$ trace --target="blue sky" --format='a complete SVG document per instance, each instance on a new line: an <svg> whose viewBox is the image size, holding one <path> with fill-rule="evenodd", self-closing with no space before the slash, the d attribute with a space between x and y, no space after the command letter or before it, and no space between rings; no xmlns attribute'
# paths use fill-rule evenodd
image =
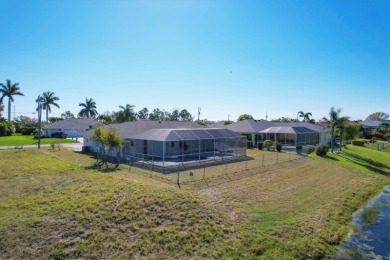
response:
<svg viewBox="0 0 390 260"><path fill-rule="evenodd" d="M281 117L296 117L297 111L312 112L314 118L319 119L327 115L331 106L344 109L342 114L355 119L363 119L373 112L390 112L390 0L361 1L345 0L320 0L206 1L202 0L192 1L36 1L0 0L1 21L0 26L0 82L5 83L6 78L19 83L24 96L15 98L15 115L34 116L36 97L44 91L53 91L59 98L60 109L53 108L51 116L59 116L68 109L76 114L81 108L77 105L87 97L96 100L99 113L119 110L118 105L133 104L136 111L146 107L150 110L157 108L169 110L186 108L195 116L198 106L202 108L201 118L216 120L236 119L240 114L247 113L258 119L265 118L267 111L269 119Z"/></svg>

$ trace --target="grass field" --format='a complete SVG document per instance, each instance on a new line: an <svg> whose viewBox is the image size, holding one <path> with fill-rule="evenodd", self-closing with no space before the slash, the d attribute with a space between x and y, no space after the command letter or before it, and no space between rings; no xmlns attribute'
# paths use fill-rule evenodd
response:
<svg viewBox="0 0 390 260"><path fill-rule="evenodd" d="M149 177L135 167L130 172L127 166L121 166L115 171L102 172L91 167L94 161L93 157L66 150L0 150L0 249L0 258L109 258L140 258L147 257L151 259L172 258L262 258L267 259L322 258L332 253L336 244L341 242L347 233L352 212L362 205L369 197L380 191L383 185L390 183L390 157L388 153L361 147L348 146L348 150L338 155L330 155L324 159L316 157L281 164L266 171L255 168L240 172L241 178L223 182L210 186L200 185L202 180L191 182L180 189L174 184ZM249 150L252 156L268 152Z"/></svg>
<svg viewBox="0 0 390 260"><path fill-rule="evenodd" d="M4 136L0 137L0 146L14 146L33 145L38 144L38 140L34 139L32 135L28 136L26 135L16 134L12 136ZM52 138L42 138L41 140L41 144L49 144L54 141L54 142L59 143L74 143L77 141L75 140L70 139Z"/></svg>

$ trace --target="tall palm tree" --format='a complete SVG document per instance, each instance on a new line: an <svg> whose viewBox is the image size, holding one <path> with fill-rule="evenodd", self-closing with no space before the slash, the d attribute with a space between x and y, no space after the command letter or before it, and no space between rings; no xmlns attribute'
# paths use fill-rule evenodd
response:
<svg viewBox="0 0 390 260"><path fill-rule="evenodd" d="M11 81L12 80L7 80L7 84L5 85L1 83L0 84L0 95L1 95L0 99L0 103L2 103L4 97L8 97L8 121L12 120L11 119L11 104L14 100L13 96L18 95L24 96L24 94L19 91L21 89L17 86L20 84L16 83L12 84Z"/></svg>
<svg viewBox="0 0 390 260"><path fill-rule="evenodd" d="M50 112L51 114L51 105L58 107L56 108L60 108L60 106L54 101L58 101L59 99L60 98L56 97L54 92L46 91L45 91L41 97L40 95L40 102L42 106L43 109L46 110L46 126L48 123L48 117Z"/></svg>
<svg viewBox="0 0 390 260"><path fill-rule="evenodd" d="M119 106L119 108L123 110L125 116L127 121L135 121L136 119L136 118L133 108L135 107L134 105L126 104L126 106Z"/></svg>
<svg viewBox="0 0 390 260"><path fill-rule="evenodd" d="M336 110L334 107L331 107L331 109L329 113L329 119L325 117L322 120L328 123L328 127L330 131L331 137L331 151L333 154L334 146L334 133L336 128L340 123L341 125L343 121L348 120L348 117L342 117L340 116L341 110L340 108Z"/></svg>
<svg viewBox="0 0 390 260"><path fill-rule="evenodd" d="M79 106L83 107L79 113L78 115L79 117L94 118L98 115L98 113L96 109L96 104L91 97L90 99L86 98L86 102L84 103L79 103Z"/></svg>
<svg viewBox="0 0 390 260"><path fill-rule="evenodd" d="M344 132L347 126L347 124L349 121L349 117L340 117L337 123L336 127L339 132L340 136L340 152L342 151L342 147L343 143Z"/></svg>
<svg viewBox="0 0 390 260"><path fill-rule="evenodd" d="M2 115L3 110L4 112L4 106L2 102L0 102L0 118Z"/></svg>
<svg viewBox="0 0 390 260"><path fill-rule="evenodd" d="M312 114L311 112L304 113L303 111L299 111L298 114L299 117L303 117L303 121L301 122L311 122L312 119L309 118L313 115Z"/></svg>

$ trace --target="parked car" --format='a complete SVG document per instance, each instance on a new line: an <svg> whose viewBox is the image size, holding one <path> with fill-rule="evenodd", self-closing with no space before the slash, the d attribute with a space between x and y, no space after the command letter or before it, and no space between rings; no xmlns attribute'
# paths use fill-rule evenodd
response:
<svg viewBox="0 0 390 260"><path fill-rule="evenodd" d="M51 137L54 138L67 138L68 135L63 132L55 132L51 134Z"/></svg>

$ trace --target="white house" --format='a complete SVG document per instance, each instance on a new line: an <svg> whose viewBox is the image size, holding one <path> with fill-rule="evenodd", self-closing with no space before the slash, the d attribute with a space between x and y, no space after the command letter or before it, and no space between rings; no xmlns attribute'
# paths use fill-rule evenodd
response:
<svg viewBox="0 0 390 260"><path fill-rule="evenodd" d="M58 121L47 125L47 135L50 137L52 133L59 132L63 132L72 138L83 137L84 133L88 130L94 128L92 127L100 123L99 122L91 119L72 118L70 119L65 119L62 121Z"/></svg>

